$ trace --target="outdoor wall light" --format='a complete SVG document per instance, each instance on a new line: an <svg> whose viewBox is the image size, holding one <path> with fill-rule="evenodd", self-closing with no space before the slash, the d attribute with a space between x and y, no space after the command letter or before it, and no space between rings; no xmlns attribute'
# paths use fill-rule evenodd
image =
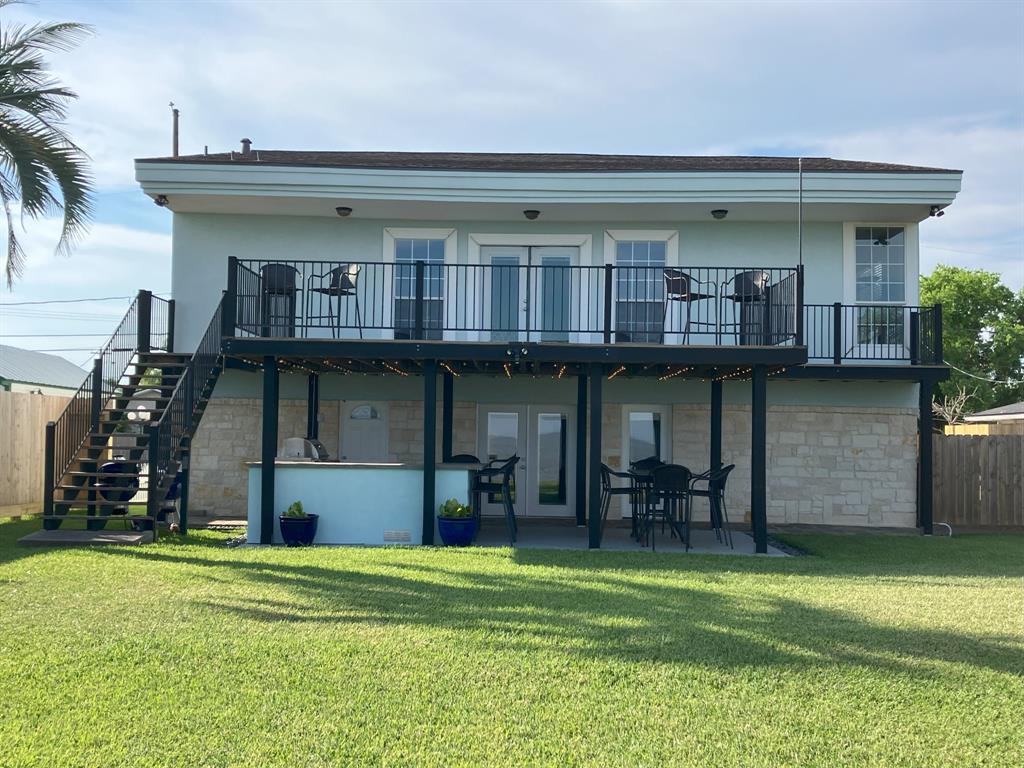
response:
<svg viewBox="0 0 1024 768"><path fill-rule="evenodd" d="M523 214L527 220L536 220L540 214L539 210L530 209L528 210L524 210Z"/></svg>
<svg viewBox="0 0 1024 768"><path fill-rule="evenodd" d="M168 197L163 194L159 194L154 198L154 202L157 206L162 207L166 207L169 203Z"/></svg>
<svg viewBox="0 0 1024 768"><path fill-rule="evenodd" d="M711 210L711 214L714 219L719 220L725 219L729 211L726 209L715 209Z"/></svg>
<svg viewBox="0 0 1024 768"><path fill-rule="evenodd" d="M942 206L936 205L931 205L929 215L931 217L941 217L945 215L945 213Z"/></svg>
<svg viewBox="0 0 1024 768"><path fill-rule="evenodd" d="M343 217L348 217L352 213L353 209L347 206L339 206L335 208L335 209L338 216Z"/></svg>

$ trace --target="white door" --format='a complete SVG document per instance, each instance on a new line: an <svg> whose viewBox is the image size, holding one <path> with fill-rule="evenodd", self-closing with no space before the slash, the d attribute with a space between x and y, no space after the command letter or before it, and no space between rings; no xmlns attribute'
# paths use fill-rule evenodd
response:
<svg viewBox="0 0 1024 768"><path fill-rule="evenodd" d="M574 506L575 436L574 409L569 406L514 406L482 406L479 419L480 431L479 435L480 457L485 460L507 458L514 454L520 457L514 480L513 499L517 516L542 517L571 517L575 515ZM482 498L482 512L486 515L504 513L499 496L495 495Z"/></svg>

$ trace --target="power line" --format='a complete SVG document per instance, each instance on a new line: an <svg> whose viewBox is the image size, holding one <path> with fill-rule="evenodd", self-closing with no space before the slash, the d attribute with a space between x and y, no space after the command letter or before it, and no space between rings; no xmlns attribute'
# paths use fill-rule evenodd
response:
<svg viewBox="0 0 1024 768"><path fill-rule="evenodd" d="M24 334L6 334L0 333L0 338L39 338L80 337L105 337L110 335L106 331L97 333L46 333Z"/></svg>
<svg viewBox="0 0 1024 768"><path fill-rule="evenodd" d="M1005 380L982 377L961 369L944 360L943 362L952 369L960 373L973 379L990 383L1012 385L1024 383L1024 380L1019 380L1007 379Z"/></svg>
<svg viewBox="0 0 1024 768"><path fill-rule="evenodd" d="M0 305L4 307L15 306L77 303L101 301L124 300L134 298L133 296L115 296L113 297L81 298L76 299L56 300L16 302L11 303L5 302Z"/></svg>

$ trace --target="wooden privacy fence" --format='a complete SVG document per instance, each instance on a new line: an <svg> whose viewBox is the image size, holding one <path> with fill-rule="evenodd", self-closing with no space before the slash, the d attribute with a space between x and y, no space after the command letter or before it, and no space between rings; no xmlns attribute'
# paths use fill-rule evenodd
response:
<svg viewBox="0 0 1024 768"><path fill-rule="evenodd" d="M1024 435L987 435L983 436L937 435L934 439L933 487L934 521L969 528L1024 526Z"/></svg>
<svg viewBox="0 0 1024 768"><path fill-rule="evenodd" d="M69 397L5 391L0 390L0 515L42 511L45 425L59 416L68 402Z"/></svg>
<svg viewBox="0 0 1024 768"><path fill-rule="evenodd" d="M947 425L943 428L946 435L970 436L989 435L1024 435L1024 420L1012 421L981 423L967 423Z"/></svg>

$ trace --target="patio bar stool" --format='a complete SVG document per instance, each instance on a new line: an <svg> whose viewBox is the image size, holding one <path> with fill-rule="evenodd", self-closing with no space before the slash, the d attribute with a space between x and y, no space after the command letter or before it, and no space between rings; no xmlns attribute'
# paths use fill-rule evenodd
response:
<svg viewBox="0 0 1024 768"><path fill-rule="evenodd" d="M720 286L719 311L724 314L726 310L725 301L732 301L732 311L730 321L719 321L719 338L723 329L735 335L736 344L740 346L764 344L766 340L768 315L766 309L771 279L769 272L762 270L748 270L739 272Z"/></svg>
<svg viewBox="0 0 1024 768"><path fill-rule="evenodd" d="M628 496L632 505L635 494L634 477L629 473L612 470L608 465L601 463L601 532L603 536L608 514L613 497ZM613 478L622 478L629 481L629 485L621 486L613 485Z"/></svg>
<svg viewBox="0 0 1024 768"><path fill-rule="evenodd" d="M718 322L717 315L712 323L709 319L692 321L692 303L717 298L717 285L712 281L700 281L681 269L667 267L664 271L665 291L665 304L663 310L663 327L666 333L680 332L678 330L664 327L668 318L671 302L685 304L685 320L681 332L683 345L688 344L691 327L701 330L717 331Z"/></svg>
<svg viewBox="0 0 1024 768"><path fill-rule="evenodd" d="M684 465L666 464L656 468L653 472L652 499L646 506L643 522L642 538L650 541L652 551L655 551L655 531L658 521L662 523L663 528L667 523L673 535L677 535L684 544L687 551L690 547L690 523L691 501L690 491L692 474Z"/></svg>
<svg viewBox="0 0 1024 768"><path fill-rule="evenodd" d="M725 500L725 491L727 480L735 465L731 464L716 470L712 470L692 478L690 492L691 497L705 498L709 499L710 515L710 520L718 541L729 545L730 549L734 548L730 524L728 518ZM697 483L707 483L703 489L696 487Z"/></svg>
<svg viewBox="0 0 1024 768"><path fill-rule="evenodd" d="M631 501L632 513L632 530L631 534L634 539L639 540L639 523L643 515L645 507L650 501L653 482L653 470L666 463L656 456L649 456L631 463L628 473L632 480L633 494Z"/></svg>
<svg viewBox="0 0 1024 768"><path fill-rule="evenodd" d="M490 461L481 469L473 473L471 485L471 493L474 499L474 513L480 523L481 509L482 494L500 494L505 514L506 524L511 545L517 541L517 526L512 495L514 472L520 458L516 454L507 459Z"/></svg>
<svg viewBox="0 0 1024 768"><path fill-rule="evenodd" d="M327 312L326 316L333 338L340 338L342 311L341 301L351 297L354 301L355 317L360 339L363 335L357 281L361 266L353 262L335 267L325 274L311 274L307 280L307 304L306 321L311 324L313 320L322 321L325 317L322 310L322 303L317 306L317 312L313 312L314 295L320 295L320 302L327 301Z"/></svg>

